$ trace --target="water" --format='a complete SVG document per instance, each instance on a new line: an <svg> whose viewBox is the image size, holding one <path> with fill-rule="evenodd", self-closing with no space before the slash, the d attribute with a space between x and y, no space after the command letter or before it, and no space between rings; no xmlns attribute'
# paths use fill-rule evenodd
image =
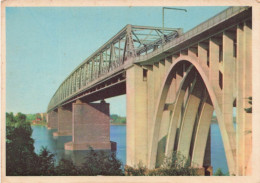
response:
<svg viewBox="0 0 260 183"><path fill-rule="evenodd" d="M49 130L45 127L41 126L32 126L33 132L32 137L35 141L34 145L35 147L35 153L39 153L42 146L47 146L50 151L56 155L56 160L63 158L61 157L67 158L71 158L78 165L83 159L87 151L64 151L64 143L68 142L72 140L72 136L60 137L53 137L52 134L55 130ZM213 167L214 173L219 167L224 173L228 172L227 164L224 149L218 124L212 122L211 127L211 162ZM117 142L117 158L121 160L124 165L126 162L126 126L122 126L118 125L119 126L111 126L110 129L111 137L111 141Z"/></svg>

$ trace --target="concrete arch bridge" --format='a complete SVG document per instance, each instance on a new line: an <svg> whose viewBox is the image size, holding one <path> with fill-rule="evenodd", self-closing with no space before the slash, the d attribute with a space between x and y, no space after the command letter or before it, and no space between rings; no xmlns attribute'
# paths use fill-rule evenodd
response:
<svg viewBox="0 0 260 183"><path fill-rule="evenodd" d="M134 166L141 162L149 168L159 167L165 156L170 156L173 151L178 151L192 160L192 165L206 168L210 166L210 123L214 110L219 124L230 174L243 175L250 175L251 171L252 133L252 114L246 113L244 109L250 107L247 97L252 97L252 9L248 7L231 7L204 22L184 34L181 29L150 27L128 25L82 63L65 79L51 99L48 108L48 128L59 128L55 135L72 135L72 142L65 144L65 149L74 150L86 149L90 145L97 149L109 149L111 145L109 137L109 104L105 103L103 99L119 95L126 94L127 102L127 165ZM236 107L236 128L233 124L233 107ZM100 99L102 103L91 103Z"/></svg>

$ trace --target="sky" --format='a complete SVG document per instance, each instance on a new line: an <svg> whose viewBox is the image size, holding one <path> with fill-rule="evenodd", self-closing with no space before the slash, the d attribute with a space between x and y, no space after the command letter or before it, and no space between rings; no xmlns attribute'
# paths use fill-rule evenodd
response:
<svg viewBox="0 0 260 183"><path fill-rule="evenodd" d="M31 113L46 112L49 101L62 82L74 69L77 66L125 26L126 24L162 27L162 7L6 7L6 112L14 112ZM227 8L228 7L174 7L177 8L186 8L187 12L181 11L165 10L165 27L179 28L183 28L185 32L211 17ZM122 116L126 116L126 96L120 96L105 100L110 103L110 114L117 114Z"/></svg>

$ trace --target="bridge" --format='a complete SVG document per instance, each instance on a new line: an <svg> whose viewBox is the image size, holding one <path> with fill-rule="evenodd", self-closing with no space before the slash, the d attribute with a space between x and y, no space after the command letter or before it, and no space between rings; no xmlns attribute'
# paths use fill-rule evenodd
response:
<svg viewBox="0 0 260 183"><path fill-rule="evenodd" d="M251 107L247 98L252 96L252 9L248 7L230 7L185 33L180 29L127 25L107 42L78 66L61 84L53 96L48 106L48 127L58 129L54 136L72 135L72 142L65 143L65 149L72 150L78 150L87 149L89 144L96 149L111 149L111 143L109 137L109 105L104 99L120 95L126 94L127 102L127 165L134 166L141 162L149 168L154 168L160 166L164 157L169 157L174 150L180 152L185 156L191 158L192 166L208 168L211 164L210 153L210 124L214 110L219 125L230 175L251 175L252 134L252 114L247 112L243 109ZM233 123L233 108L236 108L236 127ZM100 103L92 103L100 100Z"/></svg>

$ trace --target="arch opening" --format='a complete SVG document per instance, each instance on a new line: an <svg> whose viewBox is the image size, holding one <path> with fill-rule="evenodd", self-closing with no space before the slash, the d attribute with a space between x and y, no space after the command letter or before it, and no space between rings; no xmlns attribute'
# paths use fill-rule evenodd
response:
<svg viewBox="0 0 260 183"><path fill-rule="evenodd" d="M174 150L181 151L185 150L184 154L188 157L195 161L194 166L196 163L200 166L210 165L210 160L207 160L206 156L210 156L210 125L212 116L214 109L218 120L222 118L222 114L215 94L206 75L200 66L197 59L189 56L179 56L172 64L165 78L157 101L157 105L155 109L153 133L151 139L151 145L149 150L148 165L149 168L153 168L161 163L162 159L158 161L158 134L160 130L161 122L161 117L163 113L163 107L165 103L167 94L169 91L169 86L178 69L184 65L188 66L186 70L183 73L183 78L179 86L179 89L174 102L174 108L171 115L169 129L165 145L160 145L160 147L164 147L164 157L169 157ZM222 141L225 148L225 155L230 147L230 142L222 140L224 139L228 139L228 133L222 121L219 121L221 131ZM234 168L234 159L230 158L228 162L230 168ZM189 93L185 102L185 93ZM195 78L199 79L194 84ZM231 157L226 155L227 159ZM203 147L200 148L202 143ZM196 109L194 112L194 106Z"/></svg>

